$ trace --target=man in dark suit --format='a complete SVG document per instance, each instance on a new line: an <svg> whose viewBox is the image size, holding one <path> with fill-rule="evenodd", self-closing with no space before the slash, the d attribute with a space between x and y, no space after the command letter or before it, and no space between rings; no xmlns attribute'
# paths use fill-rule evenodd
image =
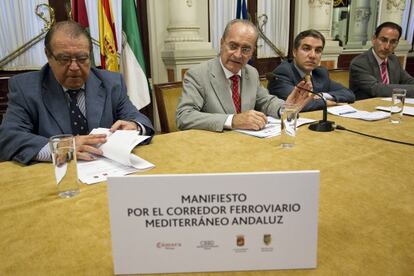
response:
<svg viewBox="0 0 414 276"><path fill-rule="evenodd" d="M45 37L45 52L49 62L39 71L17 75L9 80L8 108L0 128L0 160L14 160L21 163L28 164L33 161L47 161L51 159L47 143L50 136L61 134L72 134L77 135L75 139L78 159L93 160L95 154L101 156L102 152L95 146L106 142L106 135L87 135L93 128L102 127L110 128L114 131L119 129L128 130L138 130L143 134L152 135L154 131L150 120L136 109L128 98L125 84L120 74L91 68L90 59L92 44L89 34L73 21L63 21L55 24ZM76 118L71 114L76 112Z"/></svg>
<svg viewBox="0 0 414 276"><path fill-rule="evenodd" d="M183 81L183 93L179 101L176 114L177 126L181 129L202 129L214 131L223 131L223 129L247 129L258 130L264 128L267 122L267 115L279 117L279 109L284 102L276 97L269 94L267 90L261 87L257 70L247 63L252 56L255 48L258 36L256 26L249 21L236 19L229 22L226 27L221 40L220 51L220 56L196 66L187 71ZM293 91L287 102L297 103L300 109L310 100L308 93L297 88L292 88ZM303 83L306 88L310 88Z"/></svg>
<svg viewBox="0 0 414 276"><path fill-rule="evenodd" d="M268 88L270 93L284 99L288 97L295 86L307 76L308 81L310 81L314 92L318 92L319 96L314 96L313 100L304 107L301 111L310 111L324 108L324 103L321 97L324 98L328 106L333 106L339 103L351 103L355 101L355 96L352 91L346 88L342 85L330 79L327 69L319 66L322 54L325 44L325 38L320 32L311 29L302 32L297 35L294 41L294 47L293 52L294 60L283 62L272 72L278 77L269 81Z"/></svg>
<svg viewBox="0 0 414 276"><path fill-rule="evenodd" d="M372 48L352 60L350 68L350 88L354 91L357 100L376 97L390 97L392 93L392 88L402 88L407 90L407 97L414 97L414 78L411 76L402 68L398 59L393 53L398 44L402 31L399 25L392 22L384 22L376 28L375 33L372 38Z"/></svg>

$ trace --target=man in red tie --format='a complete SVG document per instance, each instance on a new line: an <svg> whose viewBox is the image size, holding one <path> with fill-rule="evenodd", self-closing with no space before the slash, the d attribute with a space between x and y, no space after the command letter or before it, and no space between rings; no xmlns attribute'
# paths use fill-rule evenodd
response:
<svg viewBox="0 0 414 276"><path fill-rule="evenodd" d="M354 92L357 100L375 97L390 97L393 88L403 88L407 90L407 97L414 97L414 78L405 71L400 64L399 60L393 53L398 45L402 30L400 26L392 22L384 22L376 28L375 33L372 38L372 48L366 52L353 59L350 68L350 87Z"/></svg>
<svg viewBox="0 0 414 276"><path fill-rule="evenodd" d="M258 32L255 25L246 20L235 19L228 23L222 36L219 56L213 59L188 69L183 81L183 93L179 101L176 114L177 127L181 129L202 129L214 131L223 131L223 129L244 129L259 130L265 127L267 120L266 115L278 118L280 108L284 101L268 93L267 89L261 87L257 69L247 64L254 52L258 36ZM300 109L313 98L305 91L295 87L286 101L296 103ZM298 84L310 90L310 85L303 82Z"/></svg>

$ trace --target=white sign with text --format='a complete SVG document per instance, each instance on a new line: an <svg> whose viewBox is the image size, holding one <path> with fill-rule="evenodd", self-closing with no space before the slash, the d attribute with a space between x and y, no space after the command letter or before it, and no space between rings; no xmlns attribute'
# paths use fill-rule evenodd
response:
<svg viewBox="0 0 414 276"><path fill-rule="evenodd" d="M108 190L113 254L115 274L156 273L259 270L315 268L317 264L317 229L319 186L320 171L296 171L288 172L164 175L108 177Z"/></svg>

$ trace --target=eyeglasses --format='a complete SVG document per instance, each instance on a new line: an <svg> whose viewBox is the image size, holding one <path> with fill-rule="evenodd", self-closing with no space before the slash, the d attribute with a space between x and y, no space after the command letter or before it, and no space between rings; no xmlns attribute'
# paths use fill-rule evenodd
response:
<svg viewBox="0 0 414 276"><path fill-rule="evenodd" d="M84 55L73 57L65 55L59 55L55 56L52 52L49 52L50 54L60 65L65 66L70 66L70 65L74 60L78 65L82 65L87 64L90 62L90 58L88 55Z"/></svg>
<svg viewBox="0 0 414 276"><path fill-rule="evenodd" d="M383 44L388 44L388 43L392 46L396 46L399 42L400 41L395 39L391 40L387 39L389 38L383 37L379 37L378 40Z"/></svg>
<svg viewBox="0 0 414 276"><path fill-rule="evenodd" d="M225 42L225 44L231 52L232 51L237 51L240 47L241 49L241 53L244 55L248 55L252 53L253 52L253 48L250 46L241 46L237 43L233 42L228 42L230 43Z"/></svg>

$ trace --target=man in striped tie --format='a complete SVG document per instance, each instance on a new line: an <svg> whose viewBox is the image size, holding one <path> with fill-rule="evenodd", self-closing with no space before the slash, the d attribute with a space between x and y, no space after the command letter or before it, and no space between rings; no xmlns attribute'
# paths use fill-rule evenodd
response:
<svg viewBox="0 0 414 276"><path fill-rule="evenodd" d="M403 88L407 90L407 97L414 97L414 78L404 70L399 61L398 57L393 54L398 45L401 35L402 29L398 24L391 22L384 22L376 28L375 33L372 38L372 48L352 60L350 68L350 87L354 92L357 100L375 97L390 97L393 88Z"/></svg>
<svg viewBox="0 0 414 276"><path fill-rule="evenodd" d="M34 161L50 161L51 157L48 145L48 138L54 135L63 134L75 134L76 148L78 159L89 160L95 159L95 155L102 155L102 151L95 145L106 143L106 135L89 135L91 129L100 127L109 128L113 131L118 130L138 130L142 134L153 135L154 131L150 120L133 106L128 97L125 84L121 75L117 73L91 68L90 59L92 44L89 34L79 25L73 21L61 21L52 26L45 38L45 52L49 62L39 71L21 74L15 76L9 80L9 99L7 112L0 127L0 160L13 160L24 164L28 164Z"/></svg>

